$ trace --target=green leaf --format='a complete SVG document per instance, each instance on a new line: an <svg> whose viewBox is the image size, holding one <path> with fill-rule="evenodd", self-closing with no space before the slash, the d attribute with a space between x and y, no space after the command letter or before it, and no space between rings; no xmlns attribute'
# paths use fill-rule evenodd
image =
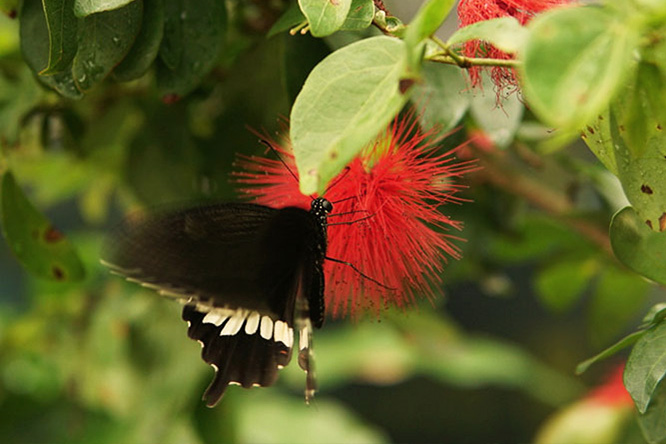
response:
<svg viewBox="0 0 666 444"><path fill-rule="evenodd" d="M455 3L455 0L427 0L420 8L413 19L406 28L404 39L410 49L414 49L421 41L430 36L438 29L446 18Z"/></svg>
<svg viewBox="0 0 666 444"><path fill-rule="evenodd" d="M267 39L275 35L289 30L300 24L305 23L307 20L300 9L299 4L294 1L284 13L273 25L267 35Z"/></svg>
<svg viewBox="0 0 666 444"><path fill-rule="evenodd" d="M405 72L405 55L404 44L401 40L389 37L381 36L362 40L342 48L328 56L312 70L293 106L290 119L291 123L290 134L300 178L300 188L302 193L309 195L315 192L323 192L327 183L368 143L383 130L407 101L409 95L400 92L400 81Z"/></svg>
<svg viewBox="0 0 666 444"><path fill-rule="evenodd" d="M225 5L223 0L171 0L164 3L165 9L165 20L164 35L160 51L160 57L157 67L157 84L162 95L173 95L182 96L192 91L210 71L216 64L222 47L227 18Z"/></svg>
<svg viewBox="0 0 666 444"><path fill-rule="evenodd" d="M644 276L666 285L666 237L666 233L652 231L639 216L633 207L626 207L614 214L610 228L610 238L613 251L617 258L625 265Z"/></svg>
<svg viewBox="0 0 666 444"><path fill-rule="evenodd" d="M537 115L546 123L566 132L579 130L606 108L633 65L632 58L638 39L635 30L604 9L599 7L584 6L557 9L538 16L528 25L529 36L522 52L521 78L525 99Z"/></svg>
<svg viewBox="0 0 666 444"><path fill-rule="evenodd" d="M19 14L21 51L25 61L41 82L66 97L75 99L82 98L82 93L77 88L69 68L59 73L47 76L39 76L38 74L47 67L50 53L49 44L49 34L45 14L40 0L24 0Z"/></svg>
<svg viewBox="0 0 666 444"><path fill-rule="evenodd" d="M607 110L599 115L583 129L582 138L588 147L608 170L618 176L618 171L615 148L612 137L610 125L611 125L611 119Z"/></svg>
<svg viewBox="0 0 666 444"><path fill-rule="evenodd" d="M74 13L79 17L86 17L93 14L101 12L109 11L123 7L134 1L139 1L137 0L74 0Z"/></svg>
<svg viewBox="0 0 666 444"><path fill-rule="evenodd" d="M371 26L375 10L373 0L352 0L348 15L340 28L341 31L355 31L364 29Z"/></svg>
<svg viewBox="0 0 666 444"><path fill-rule="evenodd" d="M459 29L451 36L447 42L449 46L460 44L472 40L481 40L490 43L497 48L508 53L516 53L522 48L526 41L529 33L514 17L503 17L479 22L478 22Z"/></svg>
<svg viewBox="0 0 666 444"><path fill-rule="evenodd" d="M664 420L666 417L666 384L660 382L653 394L650 403L645 413L637 416L638 423L644 436L649 443L666 443L666 427L664 427Z"/></svg>
<svg viewBox="0 0 666 444"><path fill-rule="evenodd" d="M642 330L630 334L620 340L616 343L594 356L578 364L576 368L576 374L583 374L590 366L599 361L607 358L628 347L633 345L637 341L647 332Z"/></svg>
<svg viewBox="0 0 666 444"><path fill-rule="evenodd" d="M666 163L666 136L661 129L651 135L644 147L640 149L640 154L630 149L625 142L621 134L623 127L616 122L614 114L611 114L610 131L617 159L618 175L627 198L633 206L639 218L650 228L655 231L662 232L666 229L666 177L663 173Z"/></svg>
<svg viewBox="0 0 666 444"><path fill-rule="evenodd" d="M589 258L575 259L568 257L563 260L554 263L540 270L535 279L535 285L537 294L542 302L550 309L557 312L562 312L571 308L589 285L591 278L597 273L599 266L596 260Z"/></svg>
<svg viewBox="0 0 666 444"><path fill-rule="evenodd" d="M423 65L421 73L422 81L415 84L412 100L415 107L422 107L421 121L424 127L430 128L436 125L442 133L453 129L464 115L471 103L471 95L467 89L467 84L462 70L454 66L436 63L427 63Z"/></svg>
<svg viewBox="0 0 666 444"><path fill-rule="evenodd" d="M2 178L1 201L2 212L1 216L3 233L11 249L27 270L43 278L60 281L78 281L84 278L84 271L83 266L73 247L69 242L28 200L16 183L11 172L5 172Z"/></svg>
<svg viewBox="0 0 666 444"><path fill-rule="evenodd" d="M636 158L642 157L651 138L664 139L662 128L666 128L666 120L661 120L666 117L663 113L663 104L666 99L666 86L658 68L652 64L640 63L635 77L629 85L621 91L613 105L612 109L620 129L619 134L623 139L631 157ZM661 139L658 143L663 143Z"/></svg>
<svg viewBox="0 0 666 444"><path fill-rule="evenodd" d="M647 331L637 342L628 358L624 374L624 385L632 397L640 413L645 413L657 386L666 373L666 323L662 323Z"/></svg>
<svg viewBox="0 0 666 444"><path fill-rule="evenodd" d="M8 16L13 17L15 16L19 8L19 0L0 0L0 11Z"/></svg>
<svg viewBox="0 0 666 444"><path fill-rule="evenodd" d="M40 75L49 75L64 71L70 66L77 50L77 20L73 12L73 4L74 0L43 0L43 4L49 35L49 57L47 66L40 73Z"/></svg>
<svg viewBox="0 0 666 444"><path fill-rule="evenodd" d="M89 90L104 79L111 71L125 56L133 45L141 27L143 11L143 0L135 0L123 8L110 11L97 13L84 18L80 26L79 45L77 53L72 65L72 74L79 89L85 92Z"/></svg>
<svg viewBox="0 0 666 444"><path fill-rule="evenodd" d="M515 135L519 128L525 108L518 94L513 94L499 98L499 105L497 96L494 92L494 85L488 74L484 72L482 74L482 88L477 88L474 92L472 98L470 111L474 121L485 134L500 148L506 148L509 144L513 142Z"/></svg>
<svg viewBox="0 0 666 444"><path fill-rule="evenodd" d="M301 10L308 21L311 34L316 37L323 37L331 34L339 30L345 21L351 6L352 0L338 0L334 1L328 0L298 0L299 5Z"/></svg>
<svg viewBox="0 0 666 444"><path fill-rule="evenodd" d="M643 324L645 328L661 323L666 317L666 303L660 303L654 305L648 312L643 319Z"/></svg>
<svg viewBox="0 0 666 444"><path fill-rule="evenodd" d="M119 65L114 68L113 73L113 77L119 81L129 81L141 77L150 67L157 56L163 36L164 24L164 7L163 0L143 0L144 4L142 22L140 31L133 45L128 53Z"/></svg>

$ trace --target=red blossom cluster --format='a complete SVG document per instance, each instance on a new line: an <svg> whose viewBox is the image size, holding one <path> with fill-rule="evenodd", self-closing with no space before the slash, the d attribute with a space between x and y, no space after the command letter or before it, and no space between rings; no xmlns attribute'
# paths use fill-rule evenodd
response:
<svg viewBox="0 0 666 444"><path fill-rule="evenodd" d="M327 312L337 317L369 310L376 313L387 304L405 308L421 296L432 300L440 291L442 269L448 258L460 258L460 249L454 244L461 238L450 233L451 229L460 230L463 224L440 212L442 204L463 202L456 194L464 187L454 181L477 167L474 161L458 162L454 152L440 153L434 131L422 131L416 123L415 115L411 114L398 119L330 182L326 197L335 206L329 218L327 256L352 264L357 270L340 262L326 261L324 267L327 288L325 296ZM234 174L242 192L258 203L275 207L296 206L306 209L310 207L311 197L302 195L299 191L294 160L288 139L268 141L283 160L258 156L240 157L236 163L241 170Z"/></svg>
<svg viewBox="0 0 666 444"><path fill-rule="evenodd" d="M464 27L482 21L509 16L515 18L524 26L529 20L537 14L546 10L568 3L572 0L461 0L458 6L459 27ZM463 48L463 53L466 57L479 58L509 59L513 57L501 51L490 44L477 40L466 42ZM490 75L493 82L500 91L508 87L513 87L517 86L516 74L513 68L496 66L491 69ZM467 69L473 86L478 86L481 82L482 67L474 66Z"/></svg>

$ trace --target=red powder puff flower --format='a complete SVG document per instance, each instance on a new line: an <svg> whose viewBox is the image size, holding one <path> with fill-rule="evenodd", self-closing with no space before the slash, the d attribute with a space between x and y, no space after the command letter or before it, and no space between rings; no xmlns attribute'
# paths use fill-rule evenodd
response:
<svg viewBox="0 0 666 444"><path fill-rule="evenodd" d="M474 23L491 19L510 16L515 18L524 26L534 15L557 6L569 3L570 0L461 0L458 6L458 14L460 27L464 27ZM513 57L499 50L492 45L478 40L466 42L463 48L463 54L468 57L475 58L482 58L509 59ZM517 84L515 71L511 68L505 67L492 67L490 75L499 92L507 87L515 87ZM477 87L481 82L481 66L472 66L468 71L472 85Z"/></svg>
<svg viewBox="0 0 666 444"><path fill-rule="evenodd" d="M439 207L446 203L459 203L464 200L454 195L463 187L452 180L476 168L475 161L457 162L453 152L438 155L436 148L438 140L433 138L434 131L423 132L416 124L412 113L404 118L397 118L389 128L352 161L342 173L330 182L326 196L335 206L329 218L327 256L353 264L357 269L341 263L326 260L324 267L327 287L325 297L327 311L335 317L350 313L354 315L357 309L370 309L376 313L385 305L405 307L421 295L432 300L441 285L441 271L448 258L460 258L460 250L453 242L461 238L447 232L452 228L459 230L462 224L441 213ZM235 178L241 185L240 191L250 196L258 203L275 207L294 206L309 209L311 198L299 193L297 180L280 160L255 156L238 158L237 166L244 170L235 173ZM282 139L280 144L269 141L295 175L296 170L288 139Z"/></svg>
<svg viewBox="0 0 666 444"><path fill-rule="evenodd" d="M624 365L619 365L609 374L604 383L591 391L585 399L607 405L633 405L633 401L630 395L624 386L623 379Z"/></svg>

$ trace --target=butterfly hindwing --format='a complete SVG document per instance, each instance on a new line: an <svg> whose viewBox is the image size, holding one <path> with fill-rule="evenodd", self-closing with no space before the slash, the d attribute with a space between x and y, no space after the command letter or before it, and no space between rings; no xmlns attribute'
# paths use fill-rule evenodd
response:
<svg viewBox="0 0 666 444"><path fill-rule="evenodd" d="M208 309L194 305L186 305L183 310L183 319L188 322L188 336L200 342L202 346L202 359L215 368L215 377L204 394L203 398L209 406L214 406L220 399L229 384L236 384L248 388L254 386L271 386L277 378L278 371L290 361L294 335L293 330L286 322L279 320L275 321L268 315L262 315L255 311L243 310Z"/></svg>
<svg viewBox="0 0 666 444"><path fill-rule="evenodd" d="M322 264L326 249L324 227L311 212L292 207L279 210L252 204L216 204L129 219L113 235L107 247L104 261L114 272L184 303L183 317L188 323L188 336L202 344L202 359L215 368L215 376L204 396L209 407L216 404L230 383L247 387L272 385L275 381L279 370L290 361L294 339L294 329L299 330L299 363L307 375L306 400L314 394L314 375L311 362L311 345L312 326L320 327L323 320L323 277Z"/></svg>

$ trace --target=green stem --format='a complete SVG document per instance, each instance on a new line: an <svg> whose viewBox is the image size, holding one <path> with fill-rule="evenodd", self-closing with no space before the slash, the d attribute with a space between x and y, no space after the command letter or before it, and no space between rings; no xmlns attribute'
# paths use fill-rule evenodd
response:
<svg viewBox="0 0 666 444"><path fill-rule="evenodd" d="M468 68L474 66L486 66L509 67L514 68L520 65L519 61L511 59L477 58L473 58L462 56L451 49L450 46L436 36L432 36L431 40L439 46L443 51L428 57L428 60L442 63L453 64L463 68Z"/></svg>

